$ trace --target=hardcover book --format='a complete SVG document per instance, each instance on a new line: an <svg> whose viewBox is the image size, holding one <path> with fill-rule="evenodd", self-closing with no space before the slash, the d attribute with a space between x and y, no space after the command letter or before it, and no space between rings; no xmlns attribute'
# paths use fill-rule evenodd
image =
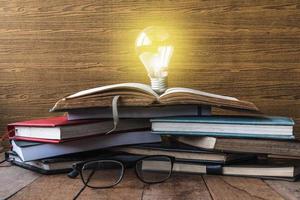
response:
<svg viewBox="0 0 300 200"><path fill-rule="evenodd" d="M28 161L47 158L81 152L96 150L101 149L105 149L118 146L127 145L150 143L160 142L161 138L157 135L152 134L150 131L137 131L135 132L130 132L115 134L102 135L82 138L77 140L68 141L63 143L56 144L48 143L43 143L20 141L12 140L12 151L16 152L20 158L24 161Z"/></svg>
<svg viewBox="0 0 300 200"><path fill-rule="evenodd" d="M82 159L67 159L63 160L59 158L57 160L52 158L53 159L45 159L29 161L23 161L16 153L12 152L7 152L6 159L7 160L13 164L20 167L33 171L43 174L51 174L66 173L71 171L72 170L72 166L75 162L82 161Z"/></svg>
<svg viewBox="0 0 300 200"><path fill-rule="evenodd" d="M186 161L190 161L208 163L219 163L223 164L228 163L243 161L257 158L252 154L238 154L218 152L207 151L187 145L182 144L174 142L170 144L156 143L148 144L134 145L123 147L112 148L111 151L117 151L129 153L129 154L144 155L150 156L151 155L163 155L175 157L176 160Z"/></svg>
<svg viewBox="0 0 300 200"><path fill-rule="evenodd" d="M289 156L294 156L299 157L300 153L300 143L296 141L273 140L265 139L249 139L227 138L205 137L173 137L175 140L183 143L189 145L203 149L219 151L226 152L245 153L266 154Z"/></svg>
<svg viewBox="0 0 300 200"><path fill-rule="evenodd" d="M33 171L43 174L52 174L67 173L71 171L72 171L72 165L77 162L85 161L90 160L95 160L103 158L109 158L111 159L116 158L117 160L119 154L101 149L101 150L83 152L81 153L77 153L69 155L58 156L53 158L48 158L37 160L27 161L23 161L15 152L11 151L6 152L5 154L6 160L17 166ZM128 159L125 160L129 160L136 159L138 158L138 156L132 155L128 155ZM124 156L121 157L125 157L125 154Z"/></svg>
<svg viewBox="0 0 300 200"><path fill-rule="evenodd" d="M94 120L79 120L69 121L65 115L60 117L55 117L18 122L10 124L8 126L9 135L11 139L35 141L57 143L62 142L71 139L99 134L103 134L112 129L113 123L110 119ZM134 130L138 130L145 129L150 127L150 123L145 119L121 119L117 127L116 132Z"/></svg>
<svg viewBox="0 0 300 200"><path fill-rule="evenodd" d="M267 179L280 179L284 180L295 181L299 177L300 171L299 162L291 160L267 159L263 159L256 161L250 161L245 163L239 164L231 164L225 165L209 164L190 162L180 162L176 161L173 166L173 172L189 173L198 174L226 175L235 176L245 176L262 178ZM163 171L165 169L164 165L164 161L154 161L148 160L143 162L143 166L142 166L144 170L151 169L151 170L156 169L159 171Z"/></svg>
<svg viewBox="0 0 300 200"><path fill-rule="evenodd" d="M244 138L258 138L285 139L294 139L293 130L294 122L292 119L284 117L278 117L238 116L200 116L198 117L172 117L152 119L152 132L163 135L170 135L193 136L212 136L221 137Z"/></svg>
<svg viewBox="0 0 300 200"><path fill-rule="evenodd" d="M124 106L118 108L118 118L154 118L158 117L179 116L206 116L211 115L211 106L185 105L170 105L168 106ZM112 112L112 107L95 107L93 108L86 108L72 109L68 110L68 115L67 113L68 120L89 119L94 119L111 118L113 117Z"/></svg>

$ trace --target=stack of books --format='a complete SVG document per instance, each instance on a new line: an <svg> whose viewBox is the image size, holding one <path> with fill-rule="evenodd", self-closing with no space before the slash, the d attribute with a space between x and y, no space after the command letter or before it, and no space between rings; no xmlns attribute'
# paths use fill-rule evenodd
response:
<svg viewBox="0 0 300 200"><path fill-rule="evenodd" d="M138 155L165 155L175 157L173 171L187 173L250 176L295 180L299 174L298 156L300 155L300 143L294 140L293 128L294 124L293 120L289 118L262 115L253 103L226 96L208 93L187 88L171 88L161 95L156 94L149 86L137 83L124 83L89 89L68 96L58 101L50 111L55 112L68 112L65 116L14 123L8 125L12 147L7 156L13 163L22 167L46 173L64 172L70 170L71 164L77 161L87 159L106 152L124 153ZM239 115L216 115L211 111L213 107L238 111Z"/></svg>

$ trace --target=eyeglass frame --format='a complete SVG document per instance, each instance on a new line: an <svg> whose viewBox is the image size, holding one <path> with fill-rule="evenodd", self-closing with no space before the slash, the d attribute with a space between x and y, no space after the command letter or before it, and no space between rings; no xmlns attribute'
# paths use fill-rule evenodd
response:
<svg viewBox="0 0 300 200"><path fill-rule="evenodd" d="M79 162L73 164L72 168L78 172L79 172L81 179L85 186L95 189L104 189L111 188L119 184L123 179L125 172L127 168L125 167L126 165L123 160L117 159L94 159L96 160L91 160ZM150 155L148 156L144 156L134 161L133 160L135 167L135 174L139 179L141 181L144 183L149 184L156 184L161 183L169 179L171 176L173 172L173 168L175 159L175 157L163 155ZM109 161L118 162L122 167L122 173L120 176L119 180L117 181L113 184L109 186L97 187L88 185L88 182L85 182L84 179L82 172L84 165L91 162L96 162L99 161ZM142 179L138 173L137 164L140 161L152 157L164 157L170 159L171 163L171 168L168 176L164 179L160 181L154 182L149 182Z"/></svg>

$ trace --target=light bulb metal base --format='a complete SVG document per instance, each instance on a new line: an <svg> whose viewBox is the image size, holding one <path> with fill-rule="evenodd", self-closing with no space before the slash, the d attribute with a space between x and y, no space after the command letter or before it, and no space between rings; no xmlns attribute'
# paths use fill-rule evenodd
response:
<svg viewBox="0 0 300 200"><path fill-rule="evenodd" d="M167 77L163 78L150 78L151 80L151 87L156 93L161 94L167 89Z"/></svg>

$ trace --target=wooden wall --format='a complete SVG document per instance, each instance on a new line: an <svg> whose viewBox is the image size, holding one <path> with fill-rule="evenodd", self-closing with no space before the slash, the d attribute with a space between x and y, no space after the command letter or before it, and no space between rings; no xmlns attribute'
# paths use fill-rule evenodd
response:
<svg viewBox="0 0 300 200"><path fill-rule="evenodd" d="M2 131L6 123L21 120L47 116L49 108L60 98L67 94L91 87L114 83L129 82L138 82L149 83L146 73L135 54L134 42L139 30L150 25L164 25L175 38L175 53L170 67L169 86L184 86L236 97L254 102L266 114L290 116L300 122L300 2L283 0L236 1L230 0L155 1L89 0L53 0L49 1L27 0L0 1L0 126Z"/></svg>

